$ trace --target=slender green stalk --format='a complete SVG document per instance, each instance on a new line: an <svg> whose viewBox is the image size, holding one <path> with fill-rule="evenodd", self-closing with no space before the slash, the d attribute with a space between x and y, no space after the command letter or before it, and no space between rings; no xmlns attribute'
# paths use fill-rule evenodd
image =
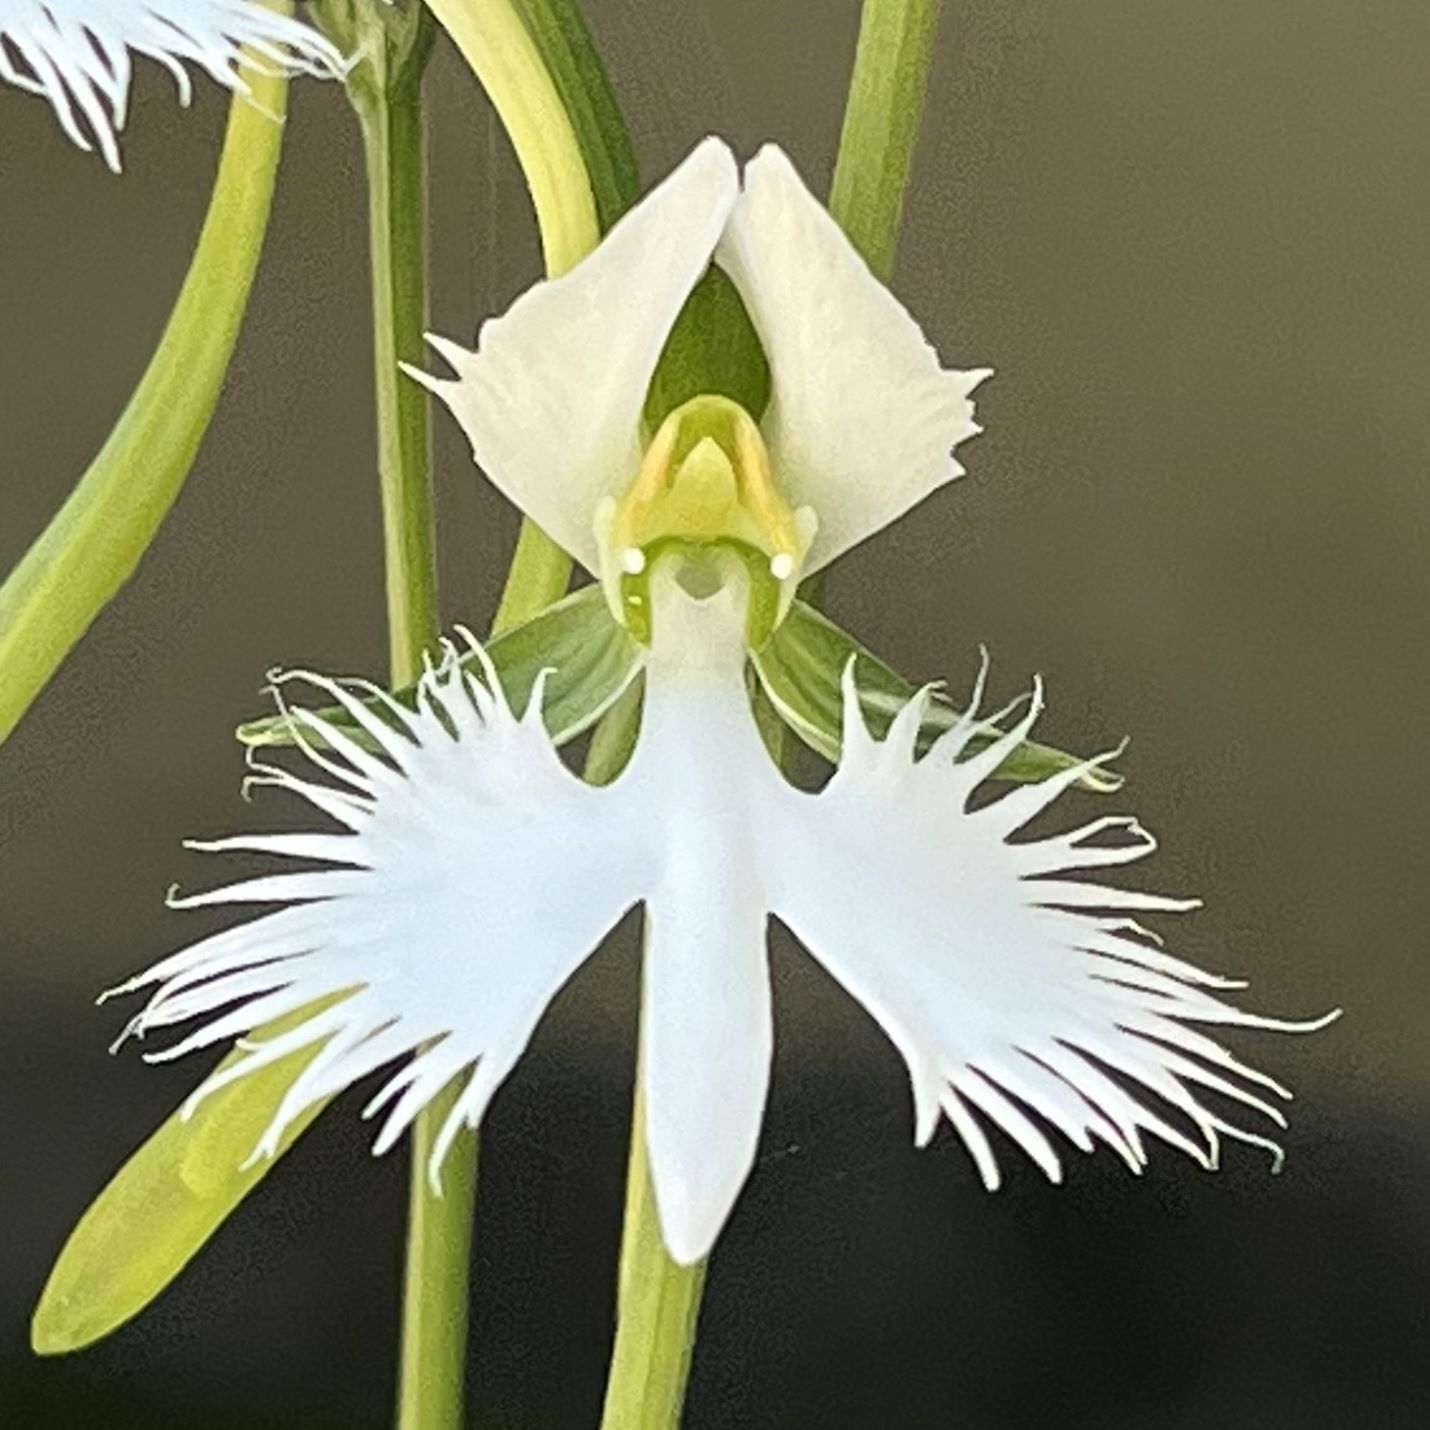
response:
<svg viewBox="0 0 1430 1430"><path fill-rule="evenodd" d="M878 275L886 277L892 268L896 237L922 108L939 0L865 0L831 198L831 211ZM670 1258L660 1234L645 1143L643 1100L638 1069L618 1289L618 1324L601 1430L671 1430L679 1424L695 1341L706 1263L683 1268ZM614 755L621 753L621 741L613 737L607 742Z"/></svg>
<svg viewBox="0 0 1430 1430"><path fill-rule="evenodd" d="M679 1424L694 1348L707 1262L681 1267L670 1258L662 1239L648 1162L641 1069L638 1065L628 1165L623 1237L618 1286L618 1325L602 1419L603 1430L662 1430Z"/></svg>
<svg viewBox="0 0 1430 1430"><path fill-rule="evenodd" d="M903 203L924 106L928 75L941 0L865 0L829 201L831 213L878 277L887 281L893 273ZM828 572L818 572L801 584L800 596L810 605L822 609Z"/></svg>
<svg viewBox="0 0 1430 1430"><path fill-rule="evenodd" d="M86 629L135 569L180 490L215 409L248 300L267 225L281 144L287 81L272 72L247 75L253 95L233 101L211 202L188 272L161 339L142 378L99 453L63 505L0 588L0 741L4 740Z"/></svg>
<svg viewBox="0 0 1430 1430"><path fill-rule="evenodd" d="M368 185L374 364L377 417L378 466L383 518L390 674L394 688L410 684L422 673L422 655L436 637L438 625L430 439L430 407L423 390L400 373L399 362L421 362L427 313L425 158L421 101L416 77L399 76L393 85L354 85L351 91L361 126Z"/></svg>
<svg viewBox="0 0 1430 1430"><path fill-rule="evenodd" d="M597 212L583 153L571 119L533 38L512 0L428 0L429 7L452 37L492 103L515 150L532 199L540 231L547 272L553 276L566 271L587 254L600 239Z"/></svg>
<svg viewBox="0 0 1430 1430"><path fill-rule="evenodd" d="M535 617L546 607L562 597L566 592L572 567L571 558L532 521L524 518L521 524L516 546L491 630L496 635Z"/></svg>
<svg viewBox="0 0 1430 1430"><path fill-rule="evenodd" d="M438 621L428 403L420 389L400 375L399 361L421 362L427 313L426 186L421 80L433 31L421 7L388 16L356 6L347 16L364 59L349 79L348 91L360 122L367 170L379 475L383 514L390 668L393 687L410 684L421 674L423 654L437 636ZM459 1137L444 1162L442 1193L436 1196L427 1182L427 1167L435 1137L459 1090L454 1083L419 1115L413 1128L397 1412L398 1430L455 1430L462 1424L469 1301L469 1273L476 1186L476 1137L468 1132Z"/></svg>
<svg viewBox="0 0 1430 1430"><path fill-rule="evenodd" d="M879 277L887 279L892 271L903 200L923 110L929 67L941 0L864 0L857 47L830 197L830 211Z"/></svg>

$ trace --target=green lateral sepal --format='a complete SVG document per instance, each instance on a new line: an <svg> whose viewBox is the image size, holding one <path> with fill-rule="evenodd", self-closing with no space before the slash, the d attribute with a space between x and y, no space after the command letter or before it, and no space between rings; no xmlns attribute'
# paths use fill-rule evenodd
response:
<svg viewBox="0 0 1430 1430"><path fill-rule="evenodd" d="M876 735L882 737L896 713L919 689L886 664L831 620L802 601L796 599L786 619L751 660L759 680L783 721L811 748L836 764L840 754L843 701L841 678L851 658L855 661L855 677L865 718ZM1085 762L1082 758L1027 740L998 769L994 778L1031 783ZM936 691L918 741L920 754L959 718L963 709L941 690ZM1079 783L1096 792L1114 792L1123 782L1119 775L1100 767L1088 770ZM990 745L1002 732L988 723L970 740L969 753Z"/></svg>
<svg viewBox="0 0 1430 1430"><path fill-rule="evenodd" d="M585 732L614 705L641 669L643 651L627 630L613 619L600 585L590 585L570 594L534 618L495 637L485 647L512 709L523 711L540 673L548 670L543 717L550 736L558 746ZM288 746L295 743L291 719L283 713L241 724L236 737L250 747ZM367 749L375 744L342 708L330 707L317 713ZM416 708L416 686L394 692L393 698L407 708ZM381 698L375 696L365 703L376 716L389 718ZM475 656L467 655L462 663L481 676Z"/></svg>

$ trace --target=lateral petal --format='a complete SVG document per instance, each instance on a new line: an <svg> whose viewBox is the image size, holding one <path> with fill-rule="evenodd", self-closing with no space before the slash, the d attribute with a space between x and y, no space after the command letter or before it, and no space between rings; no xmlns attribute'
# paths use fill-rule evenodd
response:
<svg viewBox="0 0 1430 1430"><path fill-rule="evenodd" d="M47 0L9 0L0 19L0 78L47 98L67 135L84 151L98 146L111 170L121 169L117 135L124 126L131 78L131 52L152 58L173 73L183 105L189 102L192 86L184 64L195 64L224 86L241 94L249 92L239 68L245 46L250 52L250 62L282 71L338 76L346 70L342 56L317 30L250 0Z"/></svg>
<svg viewBox="0 0 1430 1430"><path fill-rule="evenodd" d="M495 486L591 572L599 568L594 516L603 497L619 495L634 475L641 457L641 412L656 363L685 300L708 265L739 188L735 160L724 142L709 137L667 178L616 224L594 252L567 274L538 283L521 295L504 315L483 325L475 352L443 338L430 339L457 376L449 380L407 369L447 404L471 443L475 460Z"/></svg>
<svg viewBox="0 0 1430 1430"><path fill-rule="evenodd" d="M825 208L811 195L783 151L767 145L745 169L744 186L715 257L740 290L770 362L773 395L763 423L778 486L790 507L811 506L820 523L807 559L807 570L817 569L888 524L962 470L951 449L978 432L970 394L990 370L946 370L913 318L866 264Z"/></svg>

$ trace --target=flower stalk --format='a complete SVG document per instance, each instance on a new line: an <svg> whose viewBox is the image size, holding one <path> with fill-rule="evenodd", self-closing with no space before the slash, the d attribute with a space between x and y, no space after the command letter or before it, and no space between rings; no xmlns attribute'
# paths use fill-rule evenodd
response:
<svg viewBox="0 0 1430 1430"><path fill-rule="evenodd" d="M619 1428L673 1427L679 1424L692 1359L707 1261L683 1267L671 1258L662 1240L652 1184L646 1138L642 1074L638 1066L635 1086L618 1291L618 1325L602 1419L603 1430Z"/></svg>
<svg viewBox="0 0 1430 1430"><path fill-rule="evenodd" d="M864 0L854 63L829 200L830 211L877 276L886 282L892 273L903 202L920 125L941 0Z"/></svg>
<svg viewBox="0 0 1430 1430"><path fill-rule="evenodd" d="M416 681L439 626L428 403L419 389L402 376L399 363L420 359L427 316L426 169L421 83L434 33L431 18L420 5L393 14L358 5L334 20L334 28L363 55L346 85L361 131L367 179L378 463L383 520L390 678L395 687ZM476 1191L477 1138L465 1132L452 1149L441 1195L434 1194L425 1175L433 1141L456 1093L455 1086L440 1094L413 1124L396 1420L398 1430L457 1430L463 1417L471 1249Z"/></svg>

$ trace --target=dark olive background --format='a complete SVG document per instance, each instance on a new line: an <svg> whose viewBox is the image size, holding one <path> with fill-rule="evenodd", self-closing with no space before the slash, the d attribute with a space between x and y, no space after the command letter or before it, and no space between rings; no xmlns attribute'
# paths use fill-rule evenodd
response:
<svg viewBox="0 0 1430 1430"><path fill-rule="evenodd" d="M713 1262L686 1424L710 1427L1411 1427L1430 1410L1430 1044L1426 1038L1426 612L1430 607L1430 14L1419 0L961 0L947 5L896 285L951 362L995 365L967 478L841 564L830 585L833 612L908 673L966 683L987 641L999 694L1048 678L1047 739L1090 750L1130 734L1128 804L1166 840L1148 879L1208 901L1174 930L1180 952L1252 978L1254 1006L1301 1015L1343 1003L1347 1018L1316 1037L1236 1039L1299 1091L1282 1177L1244 1148L1213 1178L1163 1151L1139 1182L1109 1155L1073 1159L1061 1190L1008 1154L1009 1186L987 1197L951 1134L915 1153L901 1066L872 1025L798 950L781 943L773 960L780 1039L762 1156ZM264 670L278 662L378 674L383 656L360 177L354 129L336 88L297 85L270 244L222 404L186 490L144 563L0 753L0 1422L13 1427L381 1427L389 1418L405 1174L401 1155L373 1163L353 1096L328 1113L167 1295L136 1323L89 1353L41 1364L27 1354L24 1325L56 1251L102 1181L201 1073L104 1053L123 1016L91 996L194 931L161 897L213 874L179 839L246 824L232 724L260 708ZM121 180L65 144L43 104L0 86L0 563L11 564L65 494L128 395L165 318L205 204L225 106L209 85L182 115L162 74L142 67ZM630 936L616 939L562 994L486 1122L474 1285L472 1424L562 1429L595 1425L609 1340L638 970ZM785 144L817 187L828 181L857 16L855 0L593 0L588 9L633 123L646 176L660 175L704 132ZM536 276L538 257L518 173L473 85L445 48L431 71L436 327L464 335ZM488 618L515 520L437 423L445 619Z"/></svg>

